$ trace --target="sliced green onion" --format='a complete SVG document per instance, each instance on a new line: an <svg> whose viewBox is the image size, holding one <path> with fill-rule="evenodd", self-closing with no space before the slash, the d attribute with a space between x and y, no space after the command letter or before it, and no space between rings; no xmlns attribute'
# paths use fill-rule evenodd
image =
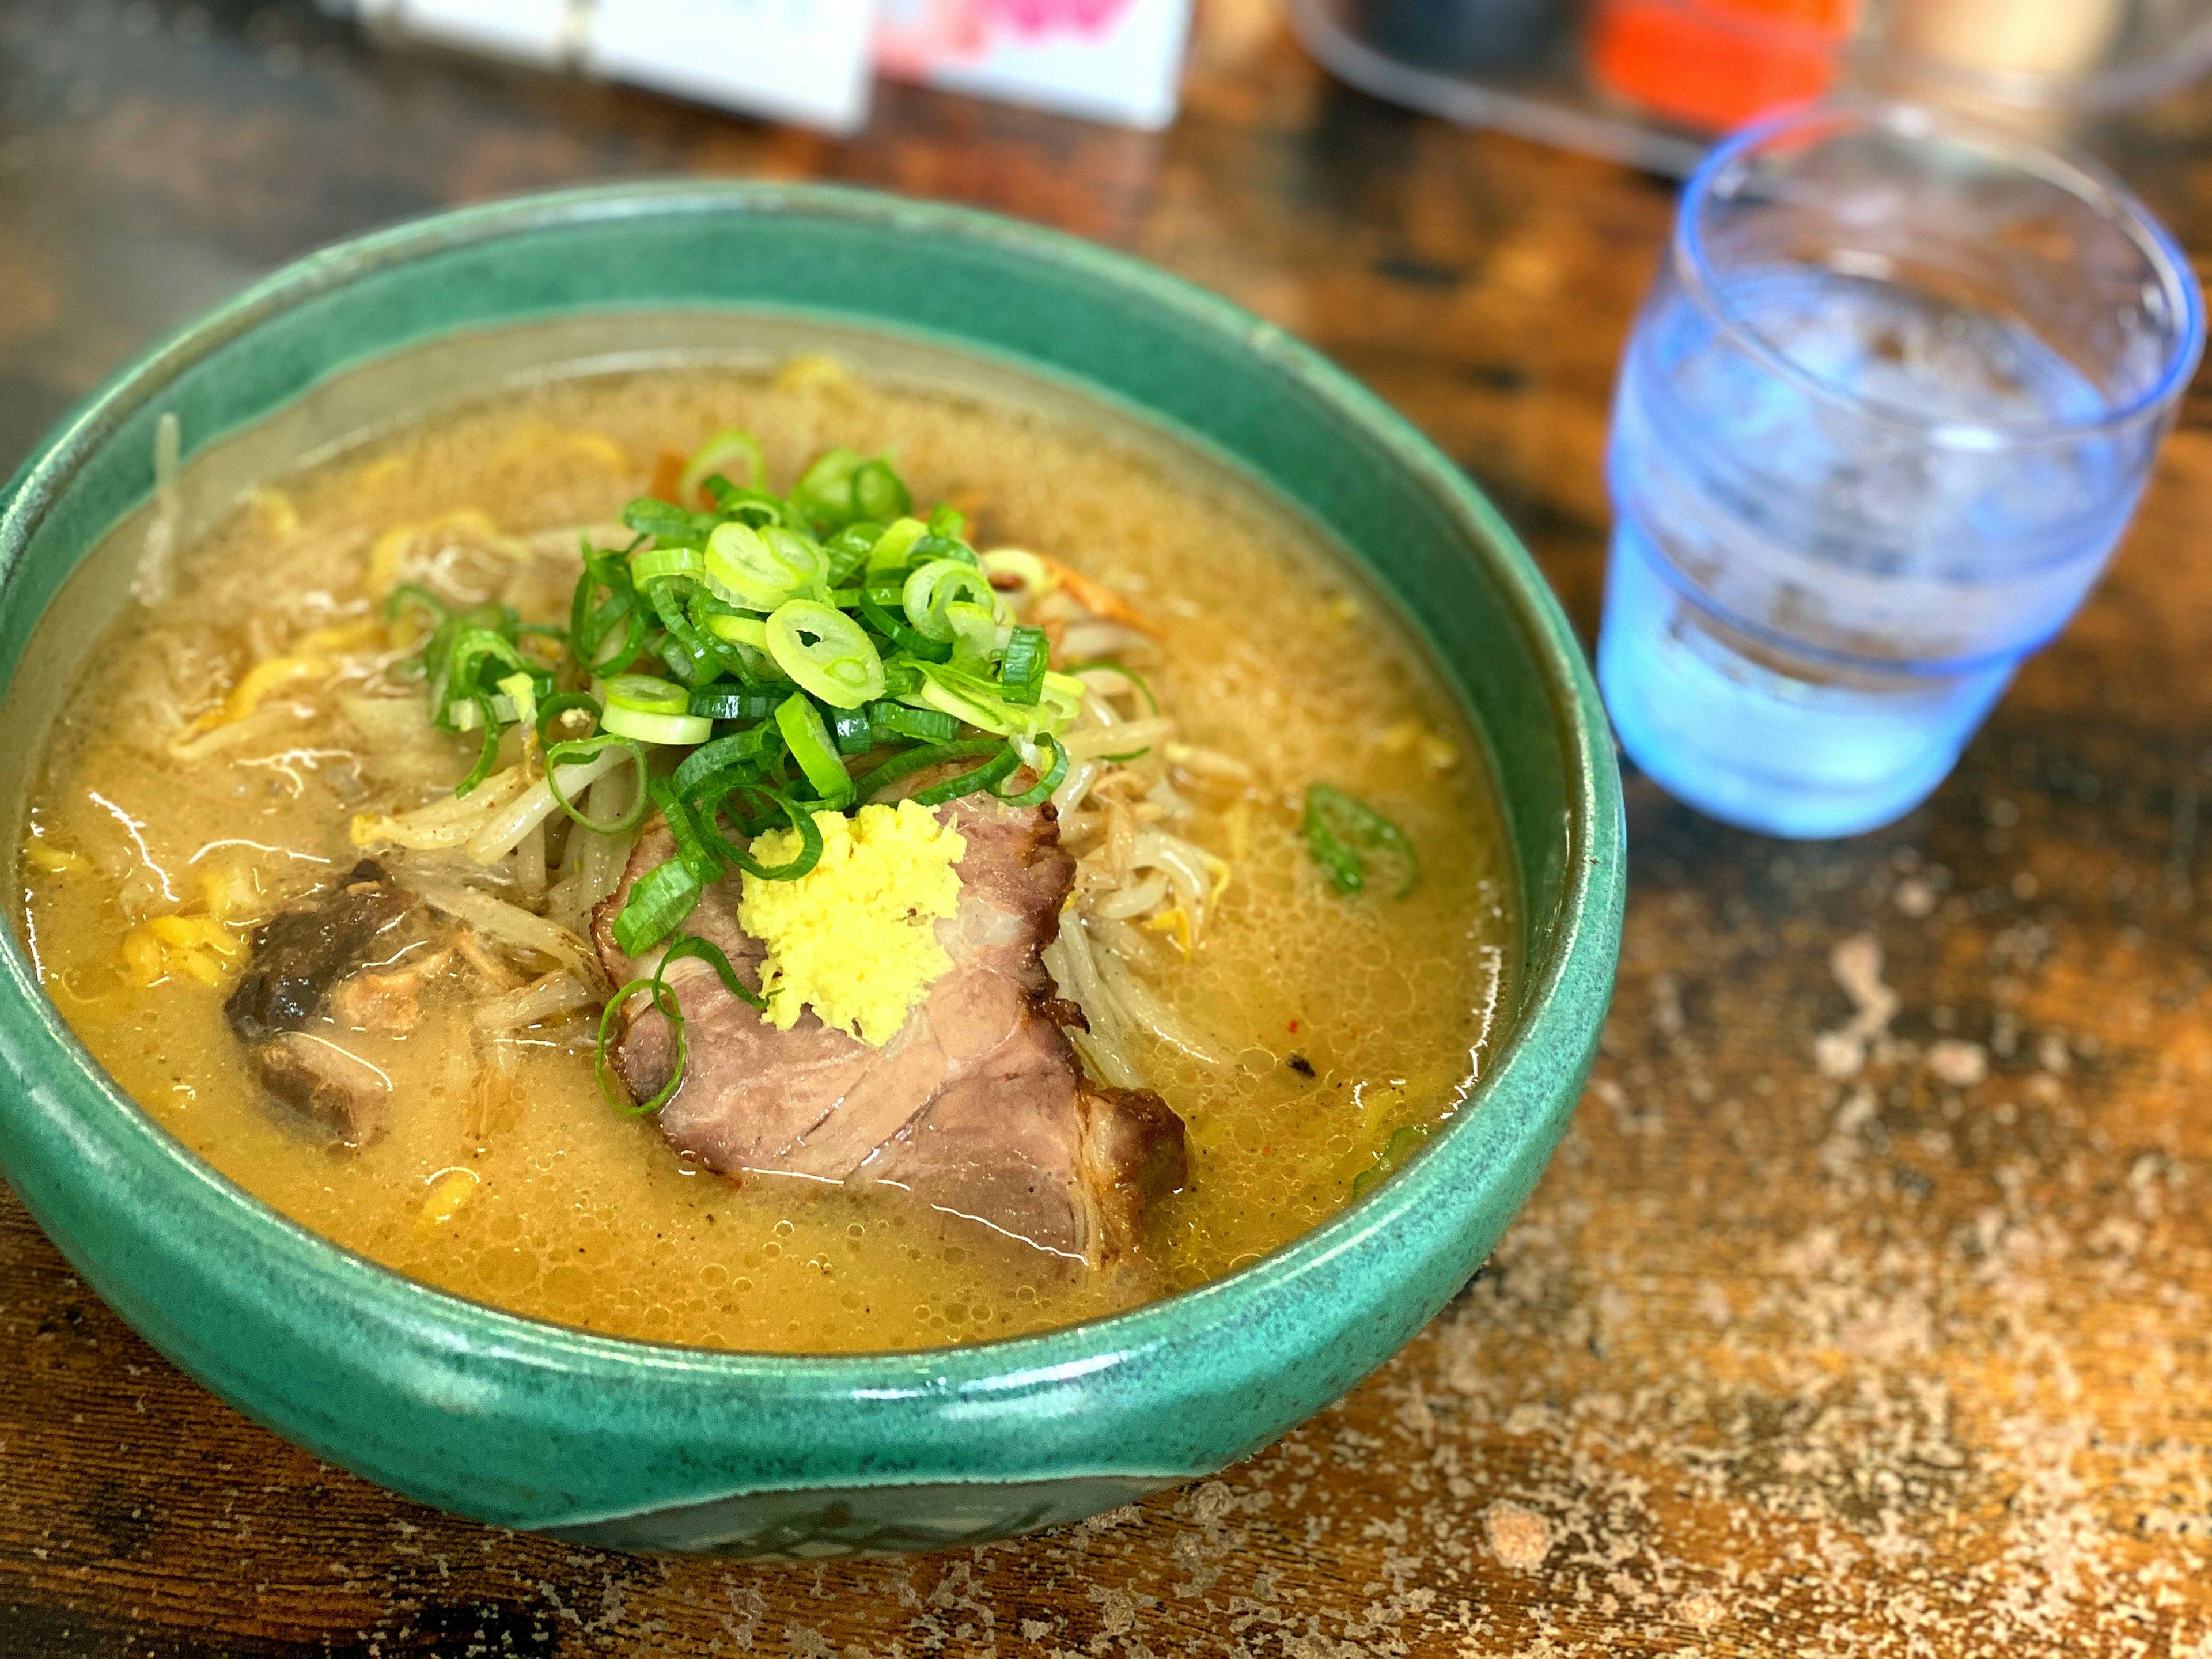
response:
<svg viewBox="0 0 2212 1659"><path fill-rule="evenodd" d="M396 621L410 605L428 612L434 627L451 616L450 606L440 597L422 584L406 582L396 585L386 597L383 613L387 621Z"/></svg>
<svg viewBox="0 0 2212 1659"><path fill-rule="evenodd" d="M941 613L953 634L952 665L981 677L990 672L991 659L1000 646L1000 623L994 609L964 600L956 600L941 607Z"/></svg>
<svg viewBox="0 0 2212 1659"><path fill-rule="evenodd" d="M537 722L537 707L534 680L527 672L518 672L496 682L499 689L505 696L512 712L506 716L514 721L535 728Z"/></svg>
<svg viewBox="0 0 2212 1659"><path fill-rule="evenodd" d="M729 645L738 654L747 672L757 682L782 682L787 676L768 651L765 620L760 617L730 614L713 614L705 618L707 631Z"/></svg>
<svg viewBox="0 0 2212 1659"><path fill-rule="evenodd" d="M765 619L758 615L715 614L706 617L707 630L723 640L748 646L765 653L767 648Z"/></svg>
<svg viewBox="0 0 2212 1659"><path fill-rule="evenodd" d="M484 734L477 759L469 773L454 788L455 797L465 797L489 776L495 763L502 733L489 698L479 696L473 700L483 724Z"/></svg>
<svg viewBox="0 0 2212 1659"><path fill-rule="evenodd" d="M471 627L463 630L453 643L446 661L445 679L448 696L456 700L482 695L484 665L488 662L526 674L530 669L511 637L487 627Z"/></svg>
<svg viewBox="0 0 2212 1659"><path fill-rule="evenodd" d="M679 546L653 546L631 554L629 562L633 580L641 586L651 581L674 577L703 579L706 570L705 555L699 548Z"/></svg>
<svg viewBox="0 0 2212 1659"><path fill-rule="evenodd" d="M915 793L910 798L920 804L931 806L945 804L975 792L988 790L995 793L995 786L1023 765L1023 757L1011 739L1003 744L1000 754L986 764Z"/></svg>
<svg viewBox="0 0 2212 1659"><path fill-rule="evenodd" d="M842 755L865 754L878 745L872 720L865 708L832 708L828 716L827 724L836 747Z"/></svg>
<svg viewBox="0 0 2212 1659"><path fill-rule="evenodd" d="M856 795L862 800L871 799L885 787L902 778L942 763L999 753L1005 746L1000 738L989 738L959 739L910 750L889 760L861 777L855 785Z"/></svg>
<svg viewBox="0 0 2212 1659"><path fill-rule="evenodd" d="M854 784L837 753L820 713L804 694L794 694L778 708L775 719L791 752L817 794L824 802L841 802L852 798Z"/></svg>
<svg viewBox="0 0 2212 1659"><path fill-rule="evenodd" d="M963 600L979 605L988 612L995 612L996 597L986 575L972 566L948 558L937 558L915 568L906 577L901 590L901 602L910 627L927 637L942 641L951 641L956 632L945 615L947 605Z"/></svg>
<svg viewBox="0 0 2212 1659"><path fill-rule="evenodd" d="M699 513L684 507L647 496L632 500L621 514L623 525L641 536L649 536L662 547L704 547L718 520L714 514Z"/></svg>
<svg viewBox="0 0 2212 1659"><path fill-rule="evenodd" d="M732 428L717 432L690 456L680 477L678 491L679 503L688 507L696 502L699 492L710 476L726 473L732 464L742 464L744 469L743 478L732 477L731 482L757 489L766 483L766 461L761 446L750 434Z"/></svg>
<svg viewBox="0 0 2212 1659"><path fill-rule="evenodd" d="M1347 895L1363 890L1367 879L1367 862L1361 851L1381 853L1399 863L1404 874L1395 896L1402 900L1413 889L1419 878L1419 863L1411 841L1395 823L1358 798L1326 784L1315 784L1308 790L1300 828L1313 857L1327 873L1337 893Z"/></svg>
<svg viewBox="0 0 2212 1659"><path fill-rule="evenodd" d="M869 575L875 576L895 571L902 573L908 567L911 551L927 534L927 526L916 519L901 517L884 529L872 544L865 567Z"/></svg>
<svg viewBox="0 0 2212 1659"><path fill-rule="evenodd" d="M945 661L951 656L950 639L941 641L915 631L893 608L900 605L903 579L895 573L881 580L873 571L861 590L860 608L863 619L897 648L919 659Z"/></svg>
<svg viewBox="0 0 2212 1659"><path fill-rule="evenodd" d="M840 588L866 565L872 552L884 532L884 526L870 521L848 525L823 544L830 586ZM857 603L857 592L852 603Z"/></svg>
<svg viewBox="0 0 2212 1659"><path fill-rule="evenodd" d="M567 714L580 711L587 713L595 726L601 713L601 702L585 692L559 692L539 701L536 725L541 745L558 741L552 737L552 728Z"/></svg>
<svg viewBox="0 0 2212 1659"><path fill-rule="evenodd" d="M777 790L763 784L750 783L740 787L746 792L764 796L777 808L800 837L800 848L792 859L779 866L763 866L723 838L714 823L713 811L700 811L697 826L725 860L758 879L775 881L797 880L813 870L817 866L825 844L811 809Z"/></svg>
<svg viewBox="0 0 2212 1659"><path fill-rule="evenodd" d="M1044 629L1032 626L1017 626L1010 633L1000 669L1001 693L1007 702L1018 704L1035 704L1041 696L1048 665L1049 642Z"/></svg>
<svg viewBox="0 0 2212 1659"><path fill-rule="evenodd" d="M1048 799L1064 780L1069 769L1069 759L1065 747L1056 739L1046 735L1041 739L1050 745L1054 756L1049 769L1038 769L1036 757L1033 751L1022 753L1023 763L1041 771L1037 782L1030 787L1012 794L1005 793L993 785L991 793L1007 805L1022 808L1036 806Z"/></svg>
<svg viewBox="0 0 2212 1659"><path fill-rule="evenodd" d="M906 514L912 505L910 495L895 471L881 458L871 459L847 448L827 450L811 465L790 492L790 501L814 524L830 531L862 520L889 520Z"/></svg>
<svg viewBox="0 0 2212 1659"><path fill-rule="evenodd" d="M726 990L733 996L758 1010L765 1010L769 999L744 987L723 951L709 939L697 935L688 935L672 945L661 959L659 973L664 979L669 963L690 957L704 961L713 969Z"/></svg>
<svg viewBox="0 0 2212 1659"><path fill-rule="evenodd" d="M605 1101L614 1110L626 1116L647 1116L659 1110L672 1098L681 1081L684 1058L684 1018L675 995L656 975L635 979L623 985L610 997L602 1012L593 1061L595 1077ZM650 994L657 1008L672 1026L674 1064L663 1087L646 1102L628 1100L626 1091L618 1091L610 1080L607 1058L611 1026L632 996L642 992Z"/></svg>
<svg viewBox="0 0 2212 1659"><path fill-rule="evenodd" d="M792 680L827 703L845 709L857 708L881 695L884 688L884 666L878 652L858 624L837 608L816 599L799 599L784 602L768 618L763 629L768 653Z"/></svg>
<svg viewBox="0 0 2212 1659"><path fill-rule="evenodd" d="M648 645L678 682L687 688L713 681L724 667L712 650L704 647L703 641L699 649L672 633L658 632L648 638Z"/></svg>
<svg viewBox="0 0 2212 1659"><path fill-rule="evenodd" d="M1073 723L1078 705L1055 694L1052 675L1047 674L1039 703L1030 707L1006 701L998 684L954 666L920 664L923 682L918 691L905 699L944 712L969 725L1004 736L1031 736L1041 731L1060 736Z"/></svg>
<svg viewBox="0 0 2212 1659"><path fill-rule="evenodd" d="M481 699L472 698L465 701L456 701L452 707L451 723L455 732L472 732L483 729L485 720L478 705ZM513 698L502 694L488 698L494 727L501 728L516 721L517 714Z"/></svg>
<svg viewBox="0 0 2212 1659"><path fill-rule="evenodd" d="M635 709L610 703L601 719L605 732L648 744L672 746L696 744L712 736L713 722L707 718L684 714L668 714Z"/></svg>
<svg viewBox="0 0 2212 1659"><path fill-rule="evenodd" d="M661 653L677 676L687 687L696 687L715 680L726 672L744 672L746 660L742 652L702 629L697 619L704 614L702 606L718 604L702 585L689 579L670 579L648 584L646 590L670 637L680 648L680 656L664 645Z"/></svg>
<svg viewBox="0 0 2212 1659"><path fill-rule="evenodd" d="M690 592L686 617L700 644L726 672L747 686L756 685L763 677L776 678L778 673L763 649L730 641L714 630L713 623L719 618L738 618L746 616L710 592L703 585L697 585ZM757 616L747 619L758 622Z"/></svg>
<svg viewBox="0 0 2212 1659"><path fill-rule="evenodd" d="M680 859L669 859L651 869L632 884L630 893L611 927L617 944L625 954L635 957L657 944L684 921L696 907L703 886Z"/></svg>
<svg viewBox="0 0 2212 1659"><path fill-rule="evenodd" d="M574 660L592 672L620 665L635 654L641 630L635 613L636 596L624 552L594 550L586 544L583 550L584 569L573 592L568 651ZM603 591L608 595L603 601L596 598Z"/></svg>
<svg viewBox="0 0 2212 1659"><path fill-rule="evenodd" d="M609 707L652 714L680 714L688 712L690 693L684 687L651 676L624 674L605 682L602 694Z"/></svg>
<svg viewBox="0 0 2212 1659"><path fill-rule="evenodd" d="M788 599L828 589L828 563L817 543L778 526L759 530L742 522L720 525L708 539L705 560L705 579L711 588L727 602L757 611L771 611Z"/></svg>
<svg viewBox="0 0 2212 1659"><path fill-rule="evenodd" d="M678 858L702 887L721 878L725 863L702 837L693 817L665 777L653 780L647 790L676 843Z"/></svg>
<svg viewBox="0 0 2212 1659"><path fill-rule="evenodd" d="M576 823L586 830L611 836L628 830L641 822L648 804L647 751L636 742L612 734L599 734L589 738L566 740L551 744L545 751L546 781L556 804ZM562 766L591 760L610 748L622 748L634 761L637 769L637 786L632 806L620 817L596 820L584 812L564 793L559 774Z"/></svg>
<svg viewBox="0 0 2212 1659"><path fill-rule="evenodd" d="M902 739L914 739L931 744L946 742L957 736L961 722L951 715L935 708L916 708L894 702L874 702L866 712L878 742Z"/></svg>
<svg viewBox="0 0 2212 1659"><path fill-rule="evenodd" d="M697 792L698 786L714 774L732 767L754 765L781 749L781 731L771 721L751 729L704 743L680 763L671 777L672 786L678 796L689 799Z"/></svg>
<svg viewBox="0 0 2212 1659"><path fill-rule="evenodd" d="M1055 581L1042 558L1026 550L1008 548L983 552L980 556L983 569L994 579L1006 579L1018 584L1017 590L1023 599L1035 599L1051 588Z"/></svg>
<svg viewBox="0 0 2212 1659"><path fill-rule="evenodd" d="M714 500L717 512L727 518L737 518L758 529L777 525L805 529L805 521L791 510L787 501L763 489L737 487L719 475L711 475L703 482L703 489Z"/></svg>
<svg viewBox="0 0 2212 1659"><path fill-rule="evenodd" d="M782 699L782 694L719 683L691 691L688 712L718 720L756 721L769 718Z"/></svg>

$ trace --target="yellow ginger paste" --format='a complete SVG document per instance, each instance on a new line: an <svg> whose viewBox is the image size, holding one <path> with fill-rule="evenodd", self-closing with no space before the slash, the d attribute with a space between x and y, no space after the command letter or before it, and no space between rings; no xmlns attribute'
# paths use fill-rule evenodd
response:
<svg viewBox="0 0 2212 1659"><path fill-rule="evenodd" d="M765 881L748 873L743 878L739 919L745 932L766 947L760 988L769 998L769 1022L788 1030L808 1005L823 1022L875 1047L886 1043L952 961L936 937L933 922L955 914L962 884L955 866L965 852L965 840L923 805L905 799L895 805L866 805L850 817L826 810L814 816L824 845L818 865L797 881ZM769 866L790 860L801 845L797 831L787 829L763 834L750 848L756 860Z"/></svg>

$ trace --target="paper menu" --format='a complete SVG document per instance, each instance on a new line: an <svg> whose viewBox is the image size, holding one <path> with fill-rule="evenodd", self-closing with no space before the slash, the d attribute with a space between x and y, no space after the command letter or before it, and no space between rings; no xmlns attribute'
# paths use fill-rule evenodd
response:
<svg viewBox="0 0 2212 1659"><path fill-rule="evenodd" d="M876 55L884 72L955 91L1037 106L1080 116L1148 128L1163 128L1173 119L1190 20L1191 0L881 0Z"/></svg>

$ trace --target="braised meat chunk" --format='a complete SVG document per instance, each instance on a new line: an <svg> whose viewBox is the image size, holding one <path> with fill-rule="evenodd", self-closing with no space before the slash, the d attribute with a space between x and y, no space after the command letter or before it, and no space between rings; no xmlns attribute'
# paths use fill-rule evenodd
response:
<svg viewBox="0 0 2212 1659"><path fill-rule="evenodd" d="M1183 1126L1156 1094L1098 1090L1086 1080L1058 1020L1067 1016L1039 958L1055 931L1074 873L1049 807L1017 809L975 794L938 810L965 841L957 910L935 927L952 963L886 1045L875 1048L805 1012L781 1030L726 991L706 963L680 959L667 975L684 1017L685 1073L659 1121L671 1144L726 1175L799 1177L892 1190L1052 1253L1095 1267L1133 1249L1145 1203L1182 1183ZM665 1085L675 1048L669 1022L639 997L612 1057L627 1085L642 1100ZM720 946L746 985L757 987L764 948L739 926L738 882L711 886L685 926ZM658 826L640 841L617 893L599 910L594 932L602 958L617 984L650 970L617 946L611 927L635 880L672 855L672 839Z"/></svg>
<svg viewBox="0 0 2212 1659"><path fill-rule="evenodd" d="M397 885L376 860L362 860L343 880L278 913L255 933L249 964L224 1007L267 1095L290 1109L304 1127L348 1145L362 1146L382 1131L392 1089L386 1074L326 1036L310 1030L358 975L370 990L379 988L375 977L362 972L392 955L398 932L416 905L413 896Z"/></svg>
<svg viewBox="0 0 2212 1659"><path fill-rule="evenodd" d="M391 1094L390 1080L383 1072L332 1041L307 1032L287 1032L276 1035L252 1051L257 1075L268 1093L294 1110L310 1127L325 1132L332 1139L359 1146L375 1138L383 1129Z"/></svg>
<svg viewBox="0 0 2212 1659"><path fill-rule="evenodd" d="M300 1030L319 1013L334 987L371 960L373 941L403 919L414 906L415 900L395 884L376 860L362 860L343 880L277 914L255 933L250 964L224 1006L227 1018L242 1040L258 1042L275 1032Z"/></svg>

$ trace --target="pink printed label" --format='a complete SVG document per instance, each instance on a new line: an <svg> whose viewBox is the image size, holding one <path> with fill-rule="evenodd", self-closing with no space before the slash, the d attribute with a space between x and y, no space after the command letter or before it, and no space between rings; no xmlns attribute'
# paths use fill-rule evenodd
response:
<svg viewBox="0 0 2212 1659"><path fill-rule="evenodd" d="M1190 13L1190 0L878 0L876 51L878 67L886 73L983 96L1000 97L1097 118L1158 128L1171 118Z"/></svg>
<svg viewBox="0 0 2212 1659"><path fill-rule="evenodd" d="M921 76L937 67L981 58L1003 40L1034 41L1058 34L1094 40L1108 35L1130 8L1133 0L890 0L879 20L877 38L878 62L890 72Z"/></svg>
<svg viewBox="0 0 2212 1659"><path fill-rule="evenodd" d="M1018 34L1032 37L1062 29L1085 35L1098 35L1108 32L1127 9L1131 0L974 0L975 6L988 17L1001 20Z"/></svg>

